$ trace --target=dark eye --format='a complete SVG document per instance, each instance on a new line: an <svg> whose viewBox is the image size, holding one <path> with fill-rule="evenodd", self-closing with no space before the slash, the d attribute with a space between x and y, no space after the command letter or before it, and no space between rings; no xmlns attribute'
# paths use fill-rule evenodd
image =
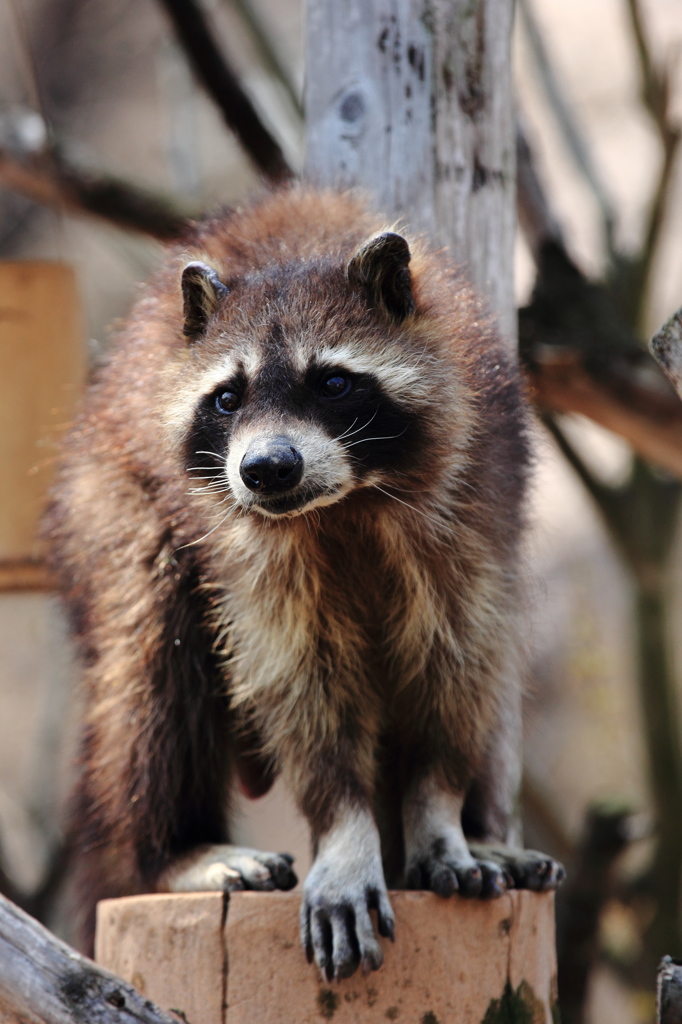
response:
<svg viewBox="0 0 682 1024"><path fill-rule="evenodd" d="M324 378L320 386L320 392L324 397L331 398L337 398L345 396L351 390L351 378L342 374L332 374Z"/></svg>
<svg viewBox="0 0 682 1024"><path fill-rule="evenodd" d="M228 415L234 413L239 407L241 403L241 397L236 393L230 390L226 390L216 394L215 401L215 406L219 413Z"/></svg>

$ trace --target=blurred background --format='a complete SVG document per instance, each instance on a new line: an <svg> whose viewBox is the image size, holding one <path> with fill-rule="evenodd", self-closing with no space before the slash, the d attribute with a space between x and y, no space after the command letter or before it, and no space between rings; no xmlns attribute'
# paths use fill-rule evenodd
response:
<svg viewBox="0 0 682 1024"><path fill-rule="evenodd" d="M124 314L163 254L163 245L147 233L86 216L25 174L48 141L63 163L83 176L124 182L161 204L167 217L192 215L237 201L259 185L258 173L193 75L161 4L149 0L4 0L0 13L0 328L18 315L7 298L10 286L43 326L4 332L0 360L0 415L3 426L0 484L0 888L68 938L70 925L63 909L64 871L59 825L73 754L77 671L57 599L50 592L34 532L56 439L69 421L81 381L106 353L109 326ZM662 951L682 957L680 902L682 843L682 762L680 758L682 563L677 516L682 475L674 457L657 459L654 441L638 443L548 399L536 433L537 463L528 546L532 666L526 703L524 809L526 840L567 862L570 880L559 898L560 993L566 1021L628 1024L653 1019L653 972ZM681 413L641 346L682 303L682 169L675 157L682 114L682 7L679 0L518 0L514 45L519 118L552 217L555 246L577 292L619 322L618 338L592 339L588 325L554 321L550 272L527 233L518 231L516 274L522 352L541 397L542 371L560 351L599 350L601 359L586 365L593 379L624 366L620 398L637 411L632 379L659 399L659 423L678 445ZM208 0L202 5L223 53L293 169L302 167L303 0ZM279 788L258 803L240 810L239 840L296 853L301 875L309 861L306 829ZM17 277L16 261L35 261L29 274Z"/></svg>

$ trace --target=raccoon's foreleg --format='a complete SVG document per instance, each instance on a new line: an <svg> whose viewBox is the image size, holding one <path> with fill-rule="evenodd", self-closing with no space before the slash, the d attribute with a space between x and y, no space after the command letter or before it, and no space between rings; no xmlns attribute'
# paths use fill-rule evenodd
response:
<svg viewBox="0 0 682 1024"><path fill-rule="evenodd" d="M361 965L364 973L378 969L383 961L383 954L375 933L369 911L376 910L379 933L385 937L394 938L394 918L384 878L379 833L371 807L370 794L363 791L353 752L348 744L338 737L331 754L318 763L319 772L307 779L300 803L311 825L315 850L315 860L305 883L300 917L302 942L310 963L313 959L328 980L348 977Z"/></svg>

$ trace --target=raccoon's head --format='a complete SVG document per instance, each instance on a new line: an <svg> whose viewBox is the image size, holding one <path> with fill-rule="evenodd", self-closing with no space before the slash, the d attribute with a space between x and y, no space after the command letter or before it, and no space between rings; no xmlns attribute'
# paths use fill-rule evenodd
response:
<svg viewBox="0 0 682 1024"><path fill-rule="evenodd" d="M434 403L433 356L425 353L413 299L408 242L398 234L386 231L369 239L348 260L327 256L283 264L223 282L215 269L199 261L188 264L183 271L184 331L189 340L191 425L185 434L185 458L197 493L220 498L237 510L273 517L292 517L338 501L359 488L404 484L419 465L428 441L423 408Z"/></svg>

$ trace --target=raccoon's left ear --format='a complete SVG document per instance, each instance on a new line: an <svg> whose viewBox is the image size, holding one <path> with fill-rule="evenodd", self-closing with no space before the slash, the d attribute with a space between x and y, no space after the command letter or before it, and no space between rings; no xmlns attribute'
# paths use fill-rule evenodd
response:
<svg viewBox="0 0 682 1024"><path fill-rule="evenodd" d="M183 299L184 324L183 331L187 337L193 338L203 333L211 316L216 312L220 302L228 293L228 289L220 280L216 271L205 263L198 261L187 263L182 273L181 284Z"/></svg>
<svg viewBox="0 0 682 1024"><path fill-rule="evenodd" d="M401 321L415 310L411 287L411 277L409 266L411 255L407 241L401 235L391 232L385 232L369 238L355 253L346 267L346 276L352 288L362 294L370 306L381 308L394 320Z"/></svg>

